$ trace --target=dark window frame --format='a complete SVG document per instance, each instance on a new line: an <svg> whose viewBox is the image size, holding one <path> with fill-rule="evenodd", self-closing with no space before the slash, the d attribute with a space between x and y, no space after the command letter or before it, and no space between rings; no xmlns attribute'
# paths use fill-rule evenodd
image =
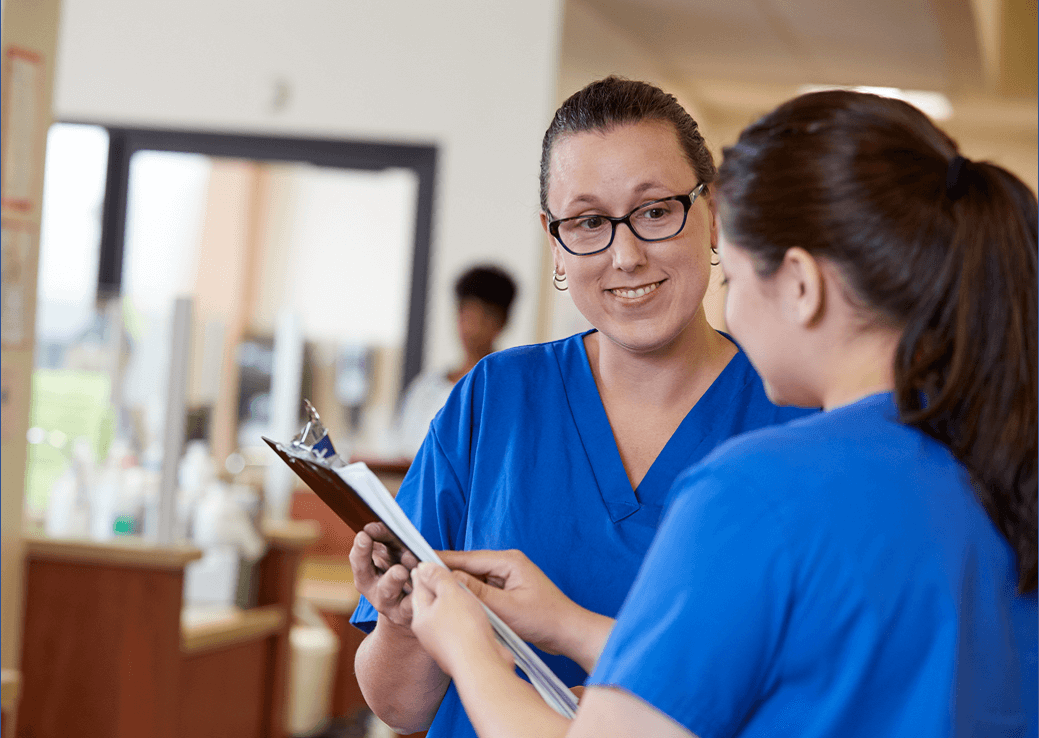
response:
<svg viewBox="0 0 1039 738"><path fill-rule="evenodd" d="M369 171L378 171L390 168L406 168L415 172L418 182L410 293L401 382L401 391L421 372L431 250L437 151L435 146L394 143L220 133L193 130L120 127L84 121L61 121L69 123L101 126L109 134L109 144L106 185L102 215L98 278L98 298L120 294L125 244L126 216L130 159L138 151L160 151L203 154L215 157L314 164L318 166Z"/></svg>

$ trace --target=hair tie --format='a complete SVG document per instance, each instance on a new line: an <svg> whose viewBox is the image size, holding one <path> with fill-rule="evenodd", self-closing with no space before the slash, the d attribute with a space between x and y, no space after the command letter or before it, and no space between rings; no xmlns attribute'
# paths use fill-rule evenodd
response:
<svg viewBox="0 0 1039 738"><path fill-rule="evenodd" d="M962 156L956 155L949 163L946 179L946 193L950 200L955 201L965 194L969 183L968 168L969 160Z"/></svg>

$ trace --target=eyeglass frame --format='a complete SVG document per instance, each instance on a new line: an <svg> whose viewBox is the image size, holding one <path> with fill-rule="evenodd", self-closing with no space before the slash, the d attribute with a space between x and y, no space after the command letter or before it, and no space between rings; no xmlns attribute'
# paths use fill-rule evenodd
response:
<svg viewBox="0 0 1039 738"><path fill-rule="evenodd" d="M567 252L575 256L589 256L601 253L609 248L615 239L617 226L622 223L626 225L635 237L643 242L652 243L669 240L681 234L687 222L689 212L693 204L703 193L708 184L700 181L687 195L673 195L644 203L633 209L624 216L616 217L599 214L595 216L603 218L611 223L611 234L609 240L605 246L594 251L580 253L574 251L563 242L559 235L559 225L566 221L592 217L588 215L581 215L551 220L547 223L547 228L550 234ZM657 203L665 202L671 200L676 200L682 204L684 209L682 224L674 234L660 238L643 238L632 225L630 221L631 216L640 211Z"/></svg>

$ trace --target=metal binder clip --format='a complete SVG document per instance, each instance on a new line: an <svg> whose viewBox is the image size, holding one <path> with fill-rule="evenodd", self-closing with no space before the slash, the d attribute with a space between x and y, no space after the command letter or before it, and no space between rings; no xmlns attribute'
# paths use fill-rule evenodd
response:
<svg viewBox="0 0 1039 738"><path fill-rule="evenodd" d="M332 444L327 431L320 419L319 415L308 399L304 399L304 406L308 419L302 430L292 441L292 447L307 449L318 458L329 459L336 456L336 452Z"/></svg>

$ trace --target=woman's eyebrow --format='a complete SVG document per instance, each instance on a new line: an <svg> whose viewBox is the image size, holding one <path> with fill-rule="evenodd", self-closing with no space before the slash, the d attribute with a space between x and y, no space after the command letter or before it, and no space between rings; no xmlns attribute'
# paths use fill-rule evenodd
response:
<svg viewBox="0 0 1039 738"><path fill-rule="evenodd" d="M601 199L595 194L588 193L578 195L567 204L571 206L578 204L589 204L596 205L601 204ZM662 190L667 190L665 186L657 182L647 181L635 186L632 190L632 194L640 195L651 189L658 188Z"/></svg>

